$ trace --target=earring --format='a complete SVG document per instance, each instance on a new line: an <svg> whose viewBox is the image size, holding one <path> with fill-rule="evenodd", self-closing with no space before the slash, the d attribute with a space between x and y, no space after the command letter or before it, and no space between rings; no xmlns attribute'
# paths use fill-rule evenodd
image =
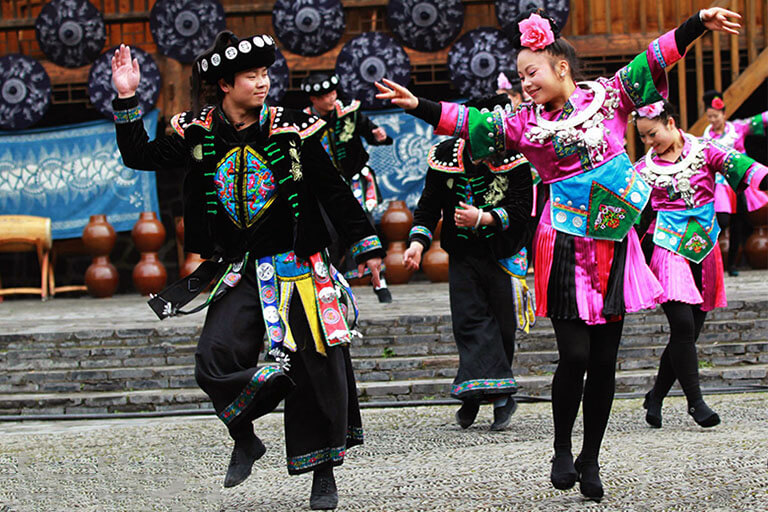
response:
<svg viewBox="0 0 768 512"><path fill-rule="evenodd" d="M566 72L562 71L561 70L560 77L564 77L563 78L565 77L565 73Z"/></svg>

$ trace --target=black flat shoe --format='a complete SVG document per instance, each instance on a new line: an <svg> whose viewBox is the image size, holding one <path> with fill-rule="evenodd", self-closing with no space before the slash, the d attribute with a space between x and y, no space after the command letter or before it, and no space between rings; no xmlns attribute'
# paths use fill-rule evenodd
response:
<svg viewBox="0 0 768 512"><path fill-rule="evenodd" d="M461 428L465 429L472 425L474 422L478 413L480 405L479 401L470 401L468 400L463 402L462 406L460 408L456 413L455 418L457 423Z"/></svg>
<svg viewBox="0 0 768 512"><path fill-rule="evenodd" d="M338 504L338 494L332 467L327 469L313 472L313 481L310 499L310 508L313 510L331 510L336 508Z"/></svg>
<svg viewBox="0 0 768 512"><path fill-rule="evenodd" d="M246 480L251 474L253 464L265 454L266 448L260 439L255 434L252 438L236 441L231 456L229 465L224 482L224 487L228 488L236 486Z"/></svg>
<svg viewBox="0 0 768 512"><path fill-rule="evenodd" d="M599 474L599 465L595 462L591 462L583 463L578 457L573 465L578 473L578 479L580 483L580 493L586 498L598 502L603 498L604 494L602 483Z"/></svg>
<svg viewBox="0 0 768 512"><path fill-rule="evenodd" d="M378 299L379 303L391 303L393 299L390 291L386 286L385 288L373 289Z"/></svg>
<svg viewBox="0 0 768 512"><path fill-rule="evenodd" d="M642 403L643 408L647 410L645 418L646 422L652 427L657 428L662 428L662 402L655 400L652 395L650 390L645 396L643 404Z"/></svg>
<svg viewBox="0 0 768 512"><path fill-rule="evenodd" d="M572 488L577 480L578 474L574 466L572 454L568 453L554 456L551 460L552 465L550 478L552 484L556 489L565 490Z"/></svg>
<svg viewBox="0 0 768 512"><path fill-rule="evenodd" d="M516 412L518 405L515 399L511 395L507 399L507 403L503 406L494 408L494 420L490 428L491 431L504 431L510 424L512 415Z"/></svg>
<svg viewBox="0 0 768 512"><path fill-rule="evenodd" d="M719 415L709 408L706 403L702 400L693 405L688 407L688 413L691 415L698 425L705 428L712 427L717 425L721 422Z"/></svg>

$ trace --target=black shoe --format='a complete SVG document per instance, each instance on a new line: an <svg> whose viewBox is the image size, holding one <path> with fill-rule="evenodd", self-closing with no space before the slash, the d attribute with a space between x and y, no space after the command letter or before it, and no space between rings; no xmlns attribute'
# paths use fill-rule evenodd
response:
<svg viewBox="0 0 768 512"><path fill-rule="evenodd" d="M574 466L573 457L569 452L562 454L556 454L551 460L552 465L550 478L552 484L556 489L565 490L572 488L577 480L578 474Z"/></svg>
<svg viewBox="0 0 768 512"><path fill-rule="evenodd" d="M645 396L643 404L643 408L647 410L645 418L646 422L651 426L655 428L662 428L662 402L655 399L652 395L652 391L649 391Z"/></svg>
<svg viewBox="0 0 768 512"><path fill-rule="evenodd" d="M718 425L721 421L718 414L708 407L704 401L700 400L693 405L689 406L688 412L692 416L696 423L702 427L712 427Z"/></svg>
<svg viewBox="0 0 768 512"><path fill-rule="evenodd" d="M510 424L512 415L516 412L518 405L513 397L509 396L507 399L507 403L503 406L494 408L494 420L490 428L493 431L501 431L506 429Z"/></svg>
<svg viewBox="0 0 768 512"><path fill-rule="evenodd" d="M255 435L251 438L236 441L232 453L224 484L226 488L237 486L250 476L253 464L265 454L266 448L259 438Z"/></svg>
<svg viewBox="0 0 768 512"><path fill-rule="evenodd" d="M310 499L310 508L313 510L328 510L335 509L338 504L338 494L332 468L322 470L316 470L313 474L313 481Z"/></svg>
<svg viewBox="0 0 768 512"><path fill-rule="evenodd" d="M379 303L392 303L392 297L391 293L387 287L378 289L374 289L375 294L377 295Z"/></svg>
<svg viewBox="0 0 768 512"><path fill-rule="evenodd" d="M456 421L461 428L465 429L472 425L474 422L478 413L480 405L479 401L475 401L465 400L455 415Z"/></svg>
<svg viewBox="0 0 768 512"><path fill-rule="evenodd" d="M574 466L578 474L578 479L580 483L580 491L585 498L598 502L604 497L604 492L601 480L599 474L599 465L595 462L588 462L584 463L577 457Z"/></svg>
<svg viewBox="0 0 768 512"><path fill-rule="evenodd" d="M734 277L739 276L739 271L734 268L729 268L728 271L728 275Z"/></svg>

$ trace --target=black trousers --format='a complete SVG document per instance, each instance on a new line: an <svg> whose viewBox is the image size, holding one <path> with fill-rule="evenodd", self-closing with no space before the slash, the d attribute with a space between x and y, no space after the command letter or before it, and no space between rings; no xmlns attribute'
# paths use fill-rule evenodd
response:
<svg viewBox="0 0 768 512"><path fill-rule="evenodd" d="M299 350L290 353L291 366L288 372L296 387L285 399L284 416L288 473L296 474L342 463L346 448L363 442L363 433L355 382L347 346L326 347L326 356L316 353L312 336L300 298L295 290L290 307L288 321ZM208 308L206 319L196 352L196 378L199 385L209 396L219 417L226 422L231 432L245 428L257 417L267 412L258 402L263 399L258 392L248 393L254 379L265 367L259 368L259 357L263 347L265 330L254 263L250 261L240 283ZM236 417L225 417L235 404Z"/></svg>
<svg viewBox="0 0 768 512"><path fill-rule="evenodd" d="M515 393L516 385L511 367L514 355L516 320L511 277L502 270L491 254L481 256L452 254L449 263L449 289L453 332L460 358L459 368L452 387L451 395L462 400L491 400Z"/></svg>

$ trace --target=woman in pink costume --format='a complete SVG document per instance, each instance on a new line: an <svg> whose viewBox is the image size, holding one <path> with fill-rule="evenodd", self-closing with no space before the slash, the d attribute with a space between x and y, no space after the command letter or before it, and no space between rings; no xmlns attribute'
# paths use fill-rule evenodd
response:
<svg viewBox="0 0 768 512"><path fill-rule="evenodd" d="M723 100L723 95L717 91L711 90L706 92L702 98L706 108L706 116L709 123L704 132L703 138L713 140L724 146L734 149L741 153L746 153L745 144L745 138L749 135L765 136L768 122L768 112L764 112L747 119L728 121L725 115L726 106ZM736 269L737 252L744 240L744 230L743 226L746 221L742 215L731 220L731 215L736 214L738 209L737 195L727 182L722 174L717 174L715 189L715 209L717 213L718 223L723 230L727 229L730 235L727 262L729 274L733 276L739 275ZM768 194L748 188L744 192L744 197L747 207L751 211L759 208L768 203Z"/></svg>
<svg viewBox="0 0 768 512"><path fill-rule="evenodd" d="M754 194L768 185L768 169L742 153L706 139L699 139L678 129L669 103L659 102L638 110L636 121L637 130L644 143L652 148L634 166L651 186L651 206L656 216L644 237L643 244L650 257L650 267L665 290L660 301L670 326L670 338L661 358L659 369L653 389L646 394L643 406L647 409L646 420L653 427L660 428L662 424L662 402L675 380L679 381L687 400L689 413L700 427L711 427L719 424L720 418L703 400L699 383L697 354L695 344L708 311L726 305L721 255L716 243L720 229L716 215L716 176L719 172L733 189Z"/></svg>
<svg viewBox="0 0 768 512"><path fill-rule="evenodd" d="M600 501L604 490L599 476L598 455L614 396L616 359L625 313L654 306L663 290L645 262L633 225L648 200L651 189L636 173L624 150L624 135L629 115L637 108L662 99L667 94L666 68L683 56L687 47L708 28L736 33L738 14L714 7L697 13L676 29L653 41L646 50L612 77L575 83L578 61L572 46L558 35L556 24L541 11L527 12L518 19L520 39L517 67L524 88L533 100L510 114L487 113L452 103L438 103L416 97L405 88L388 80L379 85L379 98L387 99L437 127L435 133L460 136L468 140L472 158L478 160L506 150L522 151L550 189L551 202L544 210L537 233L535 268L537 315L551 317L560 358L552 386L555 455L552 460L551 482L557 489L569 489L579 480L582 495ZM571 450L571 434L583 395L584 437L580 456L574 462Z"/></svg>

